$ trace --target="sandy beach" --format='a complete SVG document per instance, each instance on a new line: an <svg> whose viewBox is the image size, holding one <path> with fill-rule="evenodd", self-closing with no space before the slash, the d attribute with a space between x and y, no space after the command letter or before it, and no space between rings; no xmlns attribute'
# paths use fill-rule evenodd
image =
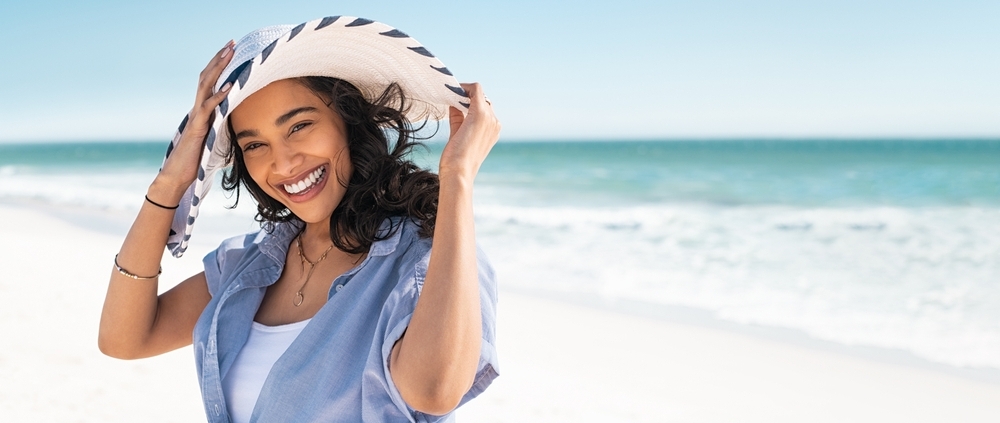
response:
<svg viewBox="0 0 1000 423"><path fill-rule="evenodd" d="M502 288L502 265L498 344L501 376L484 395L458 410L458 420L469 422L845 422L994 422L1000 419L1000 385L929 368L826 351L724 329L681 323L528 295ZM20 207L0 206L3 241L0 253L0 331L4 338L0 353L0 420L8 422L57 421L61 422L200 421L204 420L190 347L141 361L122 361L102 356L96 345L98 321L112 259L121 241L117 236L82 228L39 212ZM165 258L161 290L200 270L200 258L208 248L194 243L184 259Z"/></svg>

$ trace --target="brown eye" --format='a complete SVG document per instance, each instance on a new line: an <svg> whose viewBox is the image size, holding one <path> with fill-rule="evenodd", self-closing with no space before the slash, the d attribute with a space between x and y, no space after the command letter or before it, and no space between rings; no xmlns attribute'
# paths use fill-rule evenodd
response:
<svg viewBox="0 0 1000 423"><path fill-rule="evenodd" d="M303 122L295 125L290 129L290 133L294 133L306 127L312 123L310 122Z"/></svg>
<svg viewBox="0 0 1000 423"><path fill-rule="evenodd" d="M251 142L244 146L243 151L246 152L251 151L261 146L263 144L255 142Z"/></svg>

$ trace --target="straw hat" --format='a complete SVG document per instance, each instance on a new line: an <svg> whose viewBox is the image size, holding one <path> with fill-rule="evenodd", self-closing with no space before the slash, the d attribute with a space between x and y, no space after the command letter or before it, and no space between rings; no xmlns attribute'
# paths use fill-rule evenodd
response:
<svg viewBox="0 0 1000 423"><path fill-rule="evenodd" d="M206 138L197 179L184 194L173 220L167 245L174 257L180 257L186 250L201 201L210 190L216 171L232 164L225 161L230 145L226 126L229 113L254 92L277 80L307 76L328 76L345 80L356 86L371 102L392 82L398 83L411 101L406 117L413 121L446 118L449 105L464 110L469 109L468 96L448 69L422 45L398 29L367 19L344 16L333 16L294 25L269 26L252 32L235 43L233 57L215 85L216 92L227 82L234 84L227 96L216 109L213 125ZM166 152L167 158L179 140L188 118L185 117Z"/></svg>

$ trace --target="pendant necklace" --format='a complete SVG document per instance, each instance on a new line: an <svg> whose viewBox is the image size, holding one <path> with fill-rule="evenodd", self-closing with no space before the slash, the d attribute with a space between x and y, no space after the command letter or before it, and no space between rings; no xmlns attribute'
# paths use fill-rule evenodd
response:
<svg viewBox="0 0 1000 423"><path fill-rule="evenodd" d="M301 266L302 270L305 271L304 267L307 262L310 266L304 282L297 292L292 304L298 308L304 301L303 290L309 281L317 264L324 260L335 245L331 244L321 257L314 262L309 260L304 254L301 239L301 233L296 239Z"/></svg>

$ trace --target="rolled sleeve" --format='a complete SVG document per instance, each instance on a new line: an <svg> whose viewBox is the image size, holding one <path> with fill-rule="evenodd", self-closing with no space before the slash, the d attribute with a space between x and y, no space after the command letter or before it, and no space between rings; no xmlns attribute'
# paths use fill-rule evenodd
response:
<svg viewBox="0 0 1000 423"><path fill-rule="evenodd" d="M260 237L260 233L251 233L226 239L214 250L208 253L203 259L206 280L209 291L213 298L223 291L227 282L227 278L235 274L235 268L251 248L256 248L254 239Z"/></svg>
<svg viewBox="0 0 1000 423"><path fill-rule="evenodd" d="M385 377L385 386L394 405L413 422L434 422L449 421L454 411L440 416L422 413L413 409L403 400L392 378L389 370L392 348L405 332L409 323L423 284L430 251L417 263L414 274L404 280L387 303L383 311L385 334L381 349L381 369ZM460 401L459 407L484 392L494 379L500 375L497 354L495 347L496 307L497 302L495 274L482 250L478 250L477 255L479 279L482 328L482 338L479 361L473 384Z"/></svg>

